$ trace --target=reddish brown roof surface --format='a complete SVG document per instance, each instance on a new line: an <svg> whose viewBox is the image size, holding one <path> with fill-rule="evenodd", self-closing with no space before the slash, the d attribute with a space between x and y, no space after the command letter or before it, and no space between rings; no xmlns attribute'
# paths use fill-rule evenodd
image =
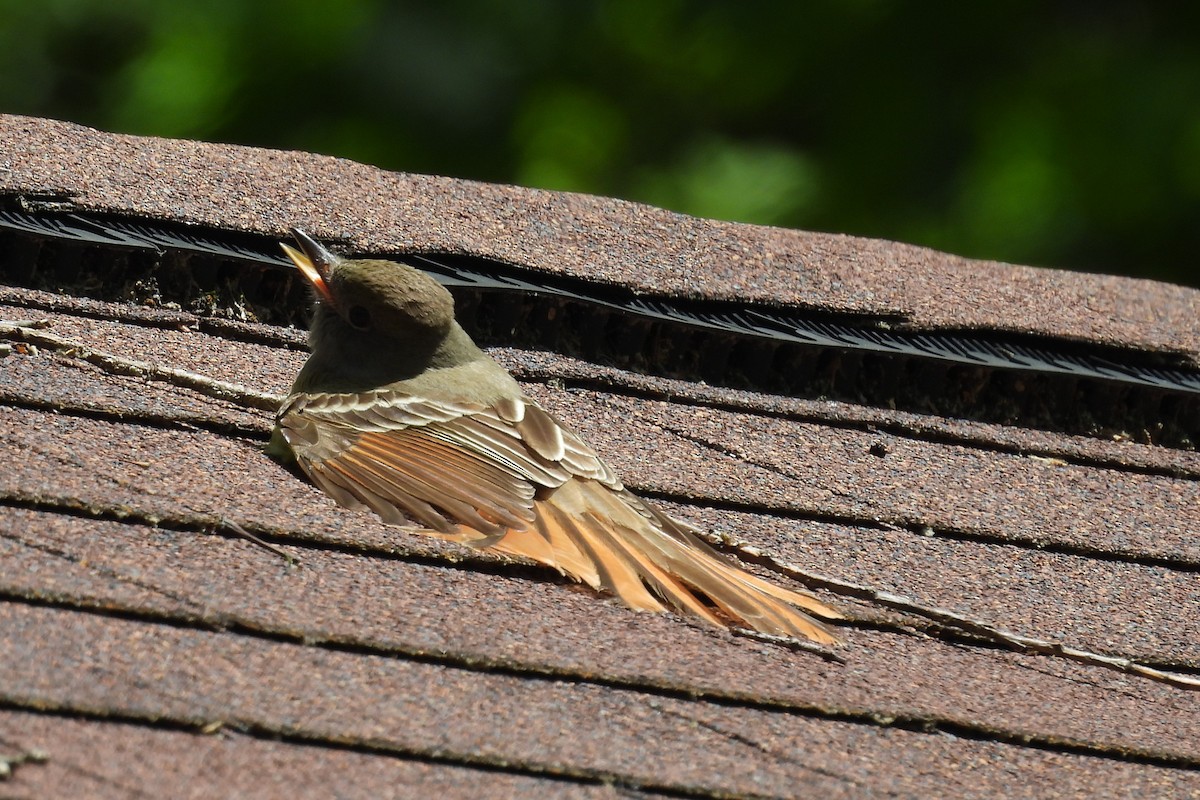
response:
<svg viewBox="0 0 1200 800"><path fill-rule="evenodd" d="M1091 665L1007 649L905 612L817 590L849 615L838 661L667 616L639 615L546 572L383 526L369 513L348 512L262 454L272 416L143 378L110 374L69 352L18 347L0 361L0 754L12 764L3 797L558 797L931 797L1200 797L1200 693ZM542 352L498 347L493 354L610 461L631 487L708 530L727 531L763 555L752 568L787 583L788 565L985 621L999 628L1193 675L1200 672L1200 460L1195 451L668 380ZM293 224L372 252L412 248L483 254L521 265L674 294L905 314L912 326L1026 331L1200 358L1197 292L1150 282L975 263L905 245L699 220L617 201L398 174L319 156L110 135L52 121L0 116L0 195L64 196L75 207L276 236ZM305 357L276 328L250 323L261 343L211 327L191 314L0 286L0 320L47 318L48 332L99 350L282 394ZM219 528L219 520L234 520L295 556L298 566Z"/></svg>

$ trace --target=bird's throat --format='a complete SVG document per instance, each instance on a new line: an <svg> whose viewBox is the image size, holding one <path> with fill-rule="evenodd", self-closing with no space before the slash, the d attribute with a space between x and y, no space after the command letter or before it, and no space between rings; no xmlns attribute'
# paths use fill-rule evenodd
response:
<svg viewBox="0 0 1200 800"><path fill-rule="evenodd" d="M481 359L490 360L474 343L458 324L454 323L449 330L436 338L408 337L400 340L370 332L361 332L346 328L314 327L310 341L313 351L294 383L292 392L319 392L334 393L367 391L406 382L430 371L438 371L465 366Z"/></svg>

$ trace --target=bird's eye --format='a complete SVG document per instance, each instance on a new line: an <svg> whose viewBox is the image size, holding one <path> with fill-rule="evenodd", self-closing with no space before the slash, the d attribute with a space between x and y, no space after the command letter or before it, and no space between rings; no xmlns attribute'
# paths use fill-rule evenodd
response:
<svg viewBox="0 0 1200 800"><path fill-rule="evenodd" d="M369 310L363 306L359 305L354 305L347 312L347 320L352 327L361 330L365 330L371 326L371 316Z"/></svg>

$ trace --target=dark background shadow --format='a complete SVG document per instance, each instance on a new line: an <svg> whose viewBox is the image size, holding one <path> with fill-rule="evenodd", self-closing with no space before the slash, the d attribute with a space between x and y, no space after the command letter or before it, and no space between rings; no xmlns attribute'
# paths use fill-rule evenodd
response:
<svg viewBox="0 0 1200 800"><path fill-rule="evenodd" d="M703 216L904 240L970 256L1049 266L1138 275L1200 286L1200 7L1106 3L909 4L859 1L810 3L469 1L441 4L346 0L337 3L227 0L185 3L0 0L0 111L65 119L114 131L318 151L400 170L618 196Z"/></svg>

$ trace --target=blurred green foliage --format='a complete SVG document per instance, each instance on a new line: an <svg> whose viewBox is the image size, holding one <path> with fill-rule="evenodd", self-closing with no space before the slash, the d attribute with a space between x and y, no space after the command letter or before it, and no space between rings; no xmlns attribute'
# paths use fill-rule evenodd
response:
<svg viewBox="0 0 1200 800"><path fill-rule="evenodd" d="M65 119L114 131L319 151L395 169L619 196L702 216L899 239L977 257L1148 276L1200 286L1200 6L1186 4L1060 3L908 3L862 0L798 3L643 0L584 2L469 0L436 4L354 0L210 0L200 3L0 0L0 111Z"/></svg>

